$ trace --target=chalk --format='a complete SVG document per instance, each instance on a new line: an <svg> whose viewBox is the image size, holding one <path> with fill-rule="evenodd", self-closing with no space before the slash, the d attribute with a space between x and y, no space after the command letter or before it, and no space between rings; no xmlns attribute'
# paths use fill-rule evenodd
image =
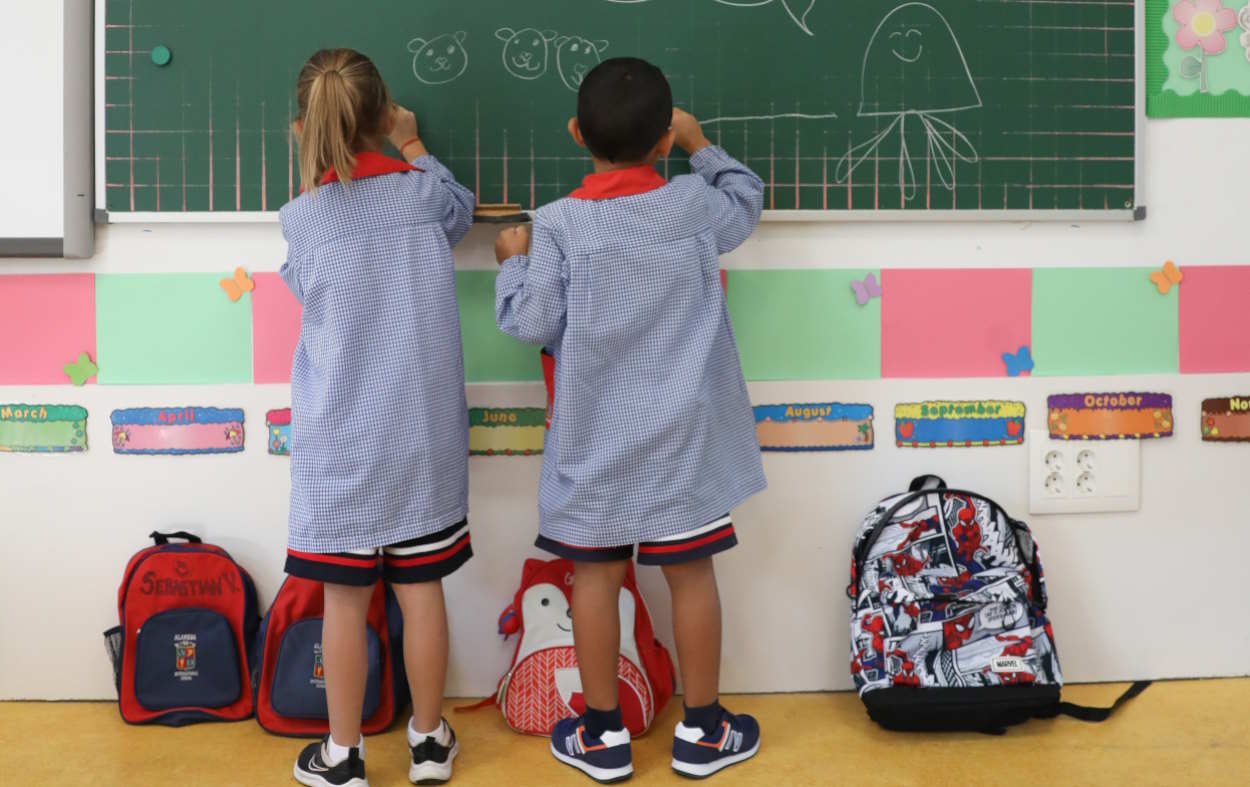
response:
<svg viewBox="0 0 1250 787"><path fill-rule="evenodd" d="M172 53L170 49L163 45L158 45L153 48L151 55L152 62L156 65L162 67L168 65L172 59Z"/></svg>
<svg viewBox="0 0 1250 787"><path fill-rule="evenodd" d="M493 204L485 203L478 205L474 213L475 221L490 223L519 223L531 221L530 216L522 210L518 203L497 203Z"/></svg>

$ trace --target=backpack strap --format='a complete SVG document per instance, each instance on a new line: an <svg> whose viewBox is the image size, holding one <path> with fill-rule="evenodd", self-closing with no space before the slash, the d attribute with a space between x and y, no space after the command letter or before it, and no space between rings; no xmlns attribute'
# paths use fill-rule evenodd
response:
<svg viewBox="0 0 1250 787"><path fill-rule="evenodd" d="M472 712L479 710L486 707L500 707L500 692L502 689L504 681L507 677L507 674L501 677L494 693L478 702L455 706L453 709L455 713Z"/></svg>
<svg viewBox="0 0 1250 787"><path fill-rule="evenodd" d="M163 533L158 531L154 531L148 536L154 540L155 545L165 545L169 543L170 539L177 538L193 544L198 544L202 543L202 539L186 531L179 531Z"/></svg>
<svg viewBox="0 0 1250 787"><path fill-rule="evenodd" d="M1033 539L1031 531L1025 523L1013 519L1003 510L999 509L1008 526L1012 530L1019 552L1029 568L1032 584L1032 598L1037 607L1044 612L1048 605L1048 600L1043 579L1043 574L1038 549Z"/></svg>
<svg viewBox="0 0 1250 787"><path fill-rule="evenodd" d="M1036 713L1034 718L1053 718L1061 715L1087 722L1096 723L1105 721L1123 705L1140 694L1150 685L1152 681L1136 681L1108 707L1090 707L1067 702L1060 702L1048 709Z"/></svg>
<svg viewBox="0 0 1250 787"><path fill-rule="evenodd" d="M478 710L482 708L493 706L498 706L497 697L493 696L482 699L478 702L465 705L458 705L453 707L454 713L470 712Z"/></svg>

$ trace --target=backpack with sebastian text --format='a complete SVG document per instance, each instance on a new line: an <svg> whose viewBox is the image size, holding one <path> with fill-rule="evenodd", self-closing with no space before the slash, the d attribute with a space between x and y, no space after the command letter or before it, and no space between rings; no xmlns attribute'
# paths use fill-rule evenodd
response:
<svg viewBox="0 0 1250 787"><path fill-rule="evenodd" d="M262 621L256 641L252 685L255 695L257 720L263 729L275 734L296 737L321 737L329 732L322 645L323 583L288 575L270 608ZM364 734L376 734L388 728L409 699L402 648L403 636L402 616L394 595L380 579L376 586L366 618L368 668L361 729Z"/></svg>
<svg viewBox="0 0 1250 787"><path fill-rule="evenodd" d="M973 492L951 489L937 476L923 476L913 480L909 492L886 498L867 516L854 541L848 596L853 600L850 622L851 675L871 718L887 729L909 731L958 730L997 733L1030 719L1064 715L1095 722L1106 720L1118 707L1145 689L1150 682L1137 682L1109 708L1090 708L1060 701L1062 676L1047 607L1046 586L1038 550L1027 524L1012 518L996 502Z"/></svg>
<svg viewBox="0 0 1250 787"><path fill-rule="evenodd" d="M120 625L104 633L112 659L121 715L129 724L156 723L175 727L205 721L238 721L253 713L253 699L249 683L249 653L259 620L256 589L249 575L222 548L202 543L198 537L185 532L152 534L155 544L131 557L119 590L118 603ZM185 543L171 543L171 539L180 539Z"/></svg>
<svg viewBox="0 0 1250 787"><path fill-rule="evenodd" d="M521 584L512 604L500 615L499 630L506 637L521 633L510 669L501 679L495 697L484 704L497 704L512 730L547 737L558 720L580 715L586 710L573 640L571 611L573 563L564 559L545 561L530 558L524 565ZM631 562L618 600L621 619L621 649L618 665L618 685L623 719L632 736L643 735L673 695L675 675L671 656L655 636L649 613L637 586Z"/></svg>

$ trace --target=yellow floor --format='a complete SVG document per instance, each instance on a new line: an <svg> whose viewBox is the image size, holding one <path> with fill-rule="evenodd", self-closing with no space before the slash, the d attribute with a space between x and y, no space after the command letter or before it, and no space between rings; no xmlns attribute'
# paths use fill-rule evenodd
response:
<svg viewBox="0 0 1250 787"><path fill-rule="evenodd" d="M710 784L728 785L918 785L926 787L949 785L1113 785L1117 787L1143 785L1250 785L1250 679L1158 683L1104 725L1090 725L1071 720L1035 721L999 737L966 734L910 735L888 733L869 723L855 694L757 695L725 698L729 707L758 716L764 733L761 754L716 776ZM301 742L266 735L253 722L200 725L179 729L126 726L111 703L0 703L0 785L160 785L164 787L295 784L288 774ZM543 740L510 733L496 710L486 709L471 713L448 713L462 743L453 785L592 785L588 779L553 761ZM689 784L668 771L669 731L677 719L680 701L670 705L654 732L633 744L637 784ZM403 728L368 740L368 760L372 787L407 785ZM1068 686L1064 699L1085 704L1108 704L1124 686Z"/></svg>

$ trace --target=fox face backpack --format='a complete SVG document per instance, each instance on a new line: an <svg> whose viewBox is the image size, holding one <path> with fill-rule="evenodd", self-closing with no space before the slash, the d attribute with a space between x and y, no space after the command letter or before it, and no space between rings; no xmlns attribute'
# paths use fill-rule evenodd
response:
<svg viewBox="0 0 1250 787"><path fill-rule="evenodd" d="M850 622L851 674L871 719L892 730L967 730L996 733L1030 719L1067 715L1087 721L1102 721L1124 702L1143 691L1149 682L1136 683L1110 708L1086 708L1059 701L1063 680L1052 627L1047 615L1046 587L1038 550L1027 525L1010 517L1000 505L976 493L950 489L936 476L923 476L913 481L909 492L886 498L867 516L854 541L849 592L852 603Z"/></svg>
<svg viewBox="0 0 1250 787"><path fill-rule="evenodd" d="M495 697L482 704L497 704L510 727L521 733L548 736L557 721L586 712L573 640L571 614L573 563L563 559L547 561L532 559L525 561L521 585L512 604L502 614L498 626L504 637L521 634L510 669L501 679ZM655 637L649 613L637 586L631 563L619 596L621 628L621 649L618 665L618 685L623 719L632 736L644 734L673 694L675 677L671 657Z"/></svg>
<svg viewBox="0 0 1250 787"><path fill-rule="evenodd" d="M288 575L262 621L256 643L253 678L257 720L264 729L278 735L316 737L329 733L329 728L321 645L324 596L322 583ZM404 665L402 615L394 596L381 580L377 584L366 616L366 631L368 667L361 729L364 734L375 734L388 728L409 699Z"/></svg>
<svg viewBox="0 0 1250 787"><path fill-rule="evenodd" d="M152 533L155 544L131 557L119 590L118 603L120 625L104 633L113 664L121 715L126 722L179 726L201 721L232 721L248 718L253 712L253 699L249 684L249 651L259 622L256 591L250 576L222 548L206 544L190 533Z"/></svg>

